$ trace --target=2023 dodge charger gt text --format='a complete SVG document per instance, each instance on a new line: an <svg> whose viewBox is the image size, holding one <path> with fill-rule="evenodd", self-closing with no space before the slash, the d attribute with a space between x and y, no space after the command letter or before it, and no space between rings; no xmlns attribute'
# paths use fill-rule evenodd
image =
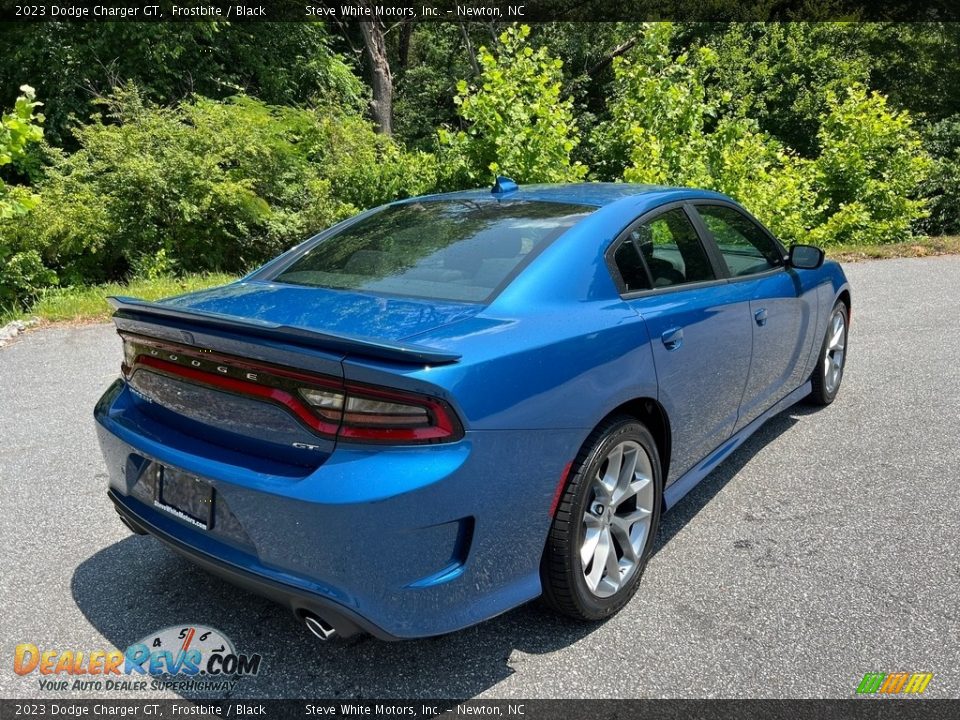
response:
<svg viewBox="0 0 960 720"><path fill-rule="evenodd" d="M362 213L306 241L235 284L152 303L116 297L114 318L125 347L122 374L98 403L94 416L110 475L109 496L129 528L154 535L208 569L288 606L321 638L366 631L384 639L444 634L486 619L539 596L560 611L589 621L609 616L631 599L649 557L661 515L771 416L804 398L826 405L837 395L844 367L851 295L842 269L811 246L787 249L734 201L711 191L618 184L523 187L501 178L492 192L479 190L410 199Z"/></svg>

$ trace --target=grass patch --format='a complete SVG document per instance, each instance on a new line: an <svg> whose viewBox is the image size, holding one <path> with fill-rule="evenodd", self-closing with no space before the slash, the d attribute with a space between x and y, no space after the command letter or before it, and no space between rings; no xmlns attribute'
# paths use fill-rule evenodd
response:
<svg viewBox="0 0 960 720"><path fill-rule="evenodd" d="M906 257L923 257L945 255L960 254L960 236L941 236L933 237L916 238L906 242L872 246L836 245L825 248L828 258L844 262L854 262L862 260L899 258Z"/></svg>
<svg viewBox="0 0 960 720"><path fill-rule="evenodd" d="M112 283L101 285L48 289L27 312L0 311L0 326L12 320L37 317L43 322L92 322L108 320L112 312L106 300L110 295L127 295L149 300L153 300L203 289L231 282L237 278L231 274L206 273L175 277L166 276L150 280L133 280L128 283Z"/></svg>

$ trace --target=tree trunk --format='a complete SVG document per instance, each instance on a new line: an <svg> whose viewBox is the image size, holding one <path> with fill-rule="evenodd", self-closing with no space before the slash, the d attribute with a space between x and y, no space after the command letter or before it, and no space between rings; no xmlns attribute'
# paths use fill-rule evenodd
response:
<svg viewBox="0 0 960 720"><path fill-rule="evenodd" d="M611 64L614 59L631 49L637 43L638 39L636 36L630 38L616 47L588 70L587 75L591 77Z"/></svg>
<svg viewBox="0 0 960 720"><path fill-rule="evenodd" d="M371 107L375 123L382 134L392 135L392 115L393 81L388 57L383 23L379 21L359 23L363 34L364 42L371 68L373 99Z"/></svg>
<svg viewBox="0 0 960 720"><path fill-rule="evenodd" d="M461 31L468 59L470 63L474 76L479 76L481 72L475 52L468 32L466 23L459 23L459 27Z"/></svg>
<svg viewBox="0 0 960 720"><path fill-rule="evenodd" d="M408 21L401 24L397 56L397 76L402 77L408 67L410 47L413 28L413 22Z"/></svg>

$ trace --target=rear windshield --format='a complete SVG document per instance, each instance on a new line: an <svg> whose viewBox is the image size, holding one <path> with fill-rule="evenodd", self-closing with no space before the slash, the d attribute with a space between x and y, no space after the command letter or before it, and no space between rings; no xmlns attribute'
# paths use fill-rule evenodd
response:
<svg viewBox="0 0 960 720"><path fill-rule="evenodd" d="M313 247L272 279L285 283L457 301L484 301L493 295L526 258L543 247L579 220L594 211L592 207L533 201L430 201L392 206L351 225Z"/></svg>

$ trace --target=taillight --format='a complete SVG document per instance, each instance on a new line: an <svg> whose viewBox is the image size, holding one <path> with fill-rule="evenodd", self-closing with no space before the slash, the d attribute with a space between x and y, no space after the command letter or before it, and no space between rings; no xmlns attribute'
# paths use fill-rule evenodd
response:
<svg viewBox="0 0 960 720"><path fill-rule="evenodd" d="M348 383L346 387L346 401L338 436L362 441L399 442L423 442L451 440L462 438L462 430L449 406L437 399L417 394Z"/></svg>
<svg viewBox="0 0 960 720"><path fill-rule="evenodd" d="M136 360L138 354L136 345L127 339L123 339L124 360L121 369L122 374L126 377L133 366Z"/></svg>
<svg viewBox="0 0 960 720"><path fill-rule="evenodd" d="M449 405L439 399L407 391L383 388L310 374L239 358L140 337L123 335L124 347L123 375L135 386L135 371L141 366L162 374L177 376L201 384L249 396L286 407L317 434L361 442L416 443L453 441L463 437L463 429Z"/></svg>
<svg viewBox="0 0 960 720"><path fill-rule="evenodd" d="M301 387L299 390L300 395L304 398L311 407L315 413L325 418L339 423L342 415L344 397L343 393L330 390L325 390L314 388Z"/></svg>

